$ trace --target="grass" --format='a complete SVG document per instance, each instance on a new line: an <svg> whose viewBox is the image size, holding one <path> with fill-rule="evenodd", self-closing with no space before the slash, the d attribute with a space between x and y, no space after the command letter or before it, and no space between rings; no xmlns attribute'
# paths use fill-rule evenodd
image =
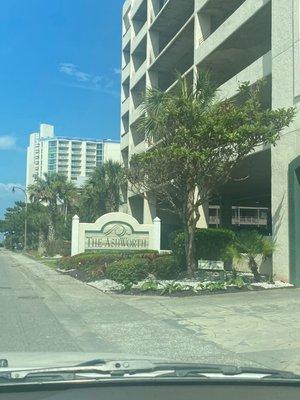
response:
<svg viewBox="0 0 300 400"><path fill-rule="evenodd" d="M40 258L39 261L51 268L52 268L56 269L58 266L57 259L53 260L51 260Z"/></svg>

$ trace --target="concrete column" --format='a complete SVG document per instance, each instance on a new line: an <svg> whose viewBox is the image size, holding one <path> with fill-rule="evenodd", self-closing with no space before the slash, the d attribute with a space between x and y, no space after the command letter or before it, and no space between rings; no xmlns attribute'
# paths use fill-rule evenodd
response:
<svg viewBox="0 0 300 400"><path fill-rule="evenodd" d="M148 37L149 43L149 59L150 57L149 63L151 64L154 60L154 58L158 55L159 51L159 32L154 31L149 33L149 39Z"/></svg>
<svg viewBox="0 0 300 400"><path fill-rule="evenodd" d="M147 199L144 199L143 221L144 224L151 224L156 216L156 203L155 199L151 198Z"/></svg>
<svg viewBox="0 0 300 400"><path fill-rule="evenodd" d="M75 215L72 220L72 230L71 249L71 255L73 256L77 254L79 254L79 217L76 215Z"/></svg>
<svg viewBox="0 0 300 400"><path fill-rule="evenodd" d="M208 203L200 207L199 208L200 214L200 218L197 224L197 228L205 228L205 229L209 227L209 205Z"/></svg>
<svg viewBox="0 0 300 400"><path fill-rule="evenodd" d="M153 229L154 234L153 243L153 250L161 251L161 221L157 216L153 221L154 227L154 231Z"/></svg>
<svg viewBox="0 0 300 400"><path fill-rule="evenodd" d="M300 155L300 116L298 112L292 125L283 131L281 139L276 146L271 148L272 154L272 211L273 239L276 244L275 252L273 256L273 272L275 279L287 281L292 281L293 259L295 255L291 241L292 237L291 232L294 218L290 208L289 202L292 188L289 184L288 180L289 174L289 165ZM300 17L299 10L299 0L272 1L272 108L295 106L299 102L298 91L299 69L298 71L299 21Z"/></svg>
<svg viewBox="0 0 300 400"><path fill-rule="evenodd" d="M198 12L198 16L195 21L195 41L196 47L197 47L202 44L211 33L211 19L210 15L205 14L200 12L199 14Z"/></svg>
<svg viewBox="0 0 300 400"><path fill-rule="evenodd" d="M159 0L151 0L149 5L150 9L150 14L153 19L157 15L160 10L160 4Z"/></svg>
<svg viewBox="0 0 300 400"><path fill-rule="evenodd" d="M220 226L223 228L231 228L232 226L232 202L230 198L223 198L221 199L220 208Z"/></svg>

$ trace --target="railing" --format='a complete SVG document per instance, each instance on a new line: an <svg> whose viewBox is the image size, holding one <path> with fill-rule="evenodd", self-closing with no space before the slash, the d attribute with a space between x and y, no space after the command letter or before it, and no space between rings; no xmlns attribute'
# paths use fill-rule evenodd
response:
<svg viewBox="0 0 300 400"><path fill-rule="evenodd" d="M267 216L266 218L250 217L244 217L240 216L242 217L236 217L232 218L232 224L235 225L252 225L263 226L267 226Z"/></svg>
<svg viewBox="0 0 300 400"><path fill-rule="evenodd" d="M268 222L267 217L263 218L251 217L244 217L240 216L242 217L233 217L232 220L232 225L237 225L237 226L241 225L258 226L267 226ZM214 225L219 225L220 223L220 217L218 216L209 216L209 224Z"/></svg>

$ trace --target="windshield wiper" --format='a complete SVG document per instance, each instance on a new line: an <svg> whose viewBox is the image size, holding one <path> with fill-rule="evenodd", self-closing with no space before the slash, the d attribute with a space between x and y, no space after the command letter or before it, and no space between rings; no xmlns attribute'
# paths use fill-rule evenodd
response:
<svg viewBox="0 0 300 400"><path fill-rule="evenodd" d="M253 367L242 367L231 365L213 364L191 363L152 363L152 366L148 365L150 363L145 364L145 369L141 364L145 363L145 361L138 361L137 369L135 371L132 364L131 375L135 372L151 372L169 370L174 370L178 374L193 376L193 373L197 374L201 373L206 374L221 374L225 376L235 376L244 374L265 375L274 378L300 379L300 376L288 371ZM99 359L94 359L77 365L80 366L96 366L105 363L105 360ZM124 372L124 362L115 362L115 367ZM125 370L130 365L131 361L125 361ZM137 361L133 362L137 364Z"/></svg>
<svg viewBox="0 0 300 400"><path fill-rule="evenodd" d="M68 367L40 369L8 370L0 372L0 383L6 382L27 381L33 382L50 381L67 381L85 379L102 379L121 378L128 379L136 377L151 378L172 378L223 379L227 378L264 379L300 379L300 376L290 372L269 369L248 367L240 367L228 365L188 363L158 363L145 360L136 360L108 361L96 359L85 362L76 366Z"/></svg>

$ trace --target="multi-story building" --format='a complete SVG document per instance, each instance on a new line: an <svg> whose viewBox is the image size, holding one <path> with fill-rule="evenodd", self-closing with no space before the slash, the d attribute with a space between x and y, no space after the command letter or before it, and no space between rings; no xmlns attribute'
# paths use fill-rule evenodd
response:
<svg viewBox="0 0 300 400"><path fill-rule="evenodd" d="M26 186L34 183L36 177L42 177L44 173L53 172L64 174L69 180L74 182L78 186L82 185L86 179L96 167L108 160L120 161L120 143L109 139L104 140L84 139L54 136L54 127L47 124L41 124L39 132L30 134L30 143L27 152L27 165Z"/></svg>
<svg viewBox="0 0 300 400"><path fill-rule="evenodd" d="M148 150L143 133L139 131L138 121L142 114L141 102L147 86L169 91L176 86L176 71L187 77L188 82L194 84L197 72L208 69L219 86L219 97L239 99L237 92L239 82L248 81L253 84L264 77L265 83L262 94L263 107L273 108L294 106L298 109L300 100L300 0L126 0L123 7L122 84L121 129L121 149L123 161L126 165L132 154ZM259 148L241 164L232 181L224 186L212 204L219 207L218 217L222 226L231 226L233 208L265 209L271 221L269 233L276 243L276 251L273 257L273 272L277 278L300 284L300 113L298 113L293 124L282 133L281 141L274 147ZM126 211L147 223L159 213L154 204L128 191ZM207 217L201 222L205 226L209 222Z"/></svg>

